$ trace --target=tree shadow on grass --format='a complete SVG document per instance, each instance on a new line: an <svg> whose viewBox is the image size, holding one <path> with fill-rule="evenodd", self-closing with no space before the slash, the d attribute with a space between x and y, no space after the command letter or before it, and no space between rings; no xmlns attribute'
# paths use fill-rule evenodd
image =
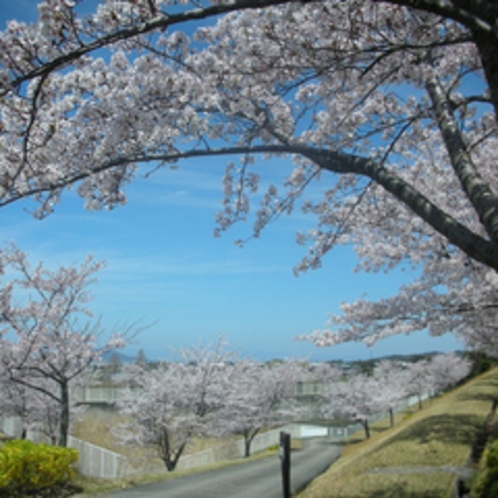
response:
<svg viewBox="0 0 498 498"><path fill-rule="evenodd" d="M414 441L420 444L427 443L431 441L437 441L445 443L457 443L471 446L475 439L477 431L482 427L482 418L476 415L460 414L442 414L428 417L414 423L409 426L404 430L386 441L385 445L389 445L397 441Z"/></svg>
<svg viewBox="0 0 498 498"><path fill-rule="evenodd" d="M481 379L477 381L473 384L472 389L465 389L464 394L465 397L469 397L470 399L474 399L474 395L478 399L487 399L491 400L498 395L498 379L489 378L487 379ZM489 392L482 392L485 390L489 390Z"/></svg>
<svg viewBox="0 0 498 498"><path fill-rule="evenodd" d="M496 395L492 396L494 395L483 393L474 393L476 394L468 393L464 394L466 395L462 395L458 397L457 401L459 402L476 401L489 403L490 409L492 404L492 403Z"/></svg>
<svg viewBox="0 0 498 498"><path fill-rule="evenodd" d="M369 498L441 498L440 492L430 493L430 491L426 490L418 492L408 490L408 485L404 483L398 483L389 487L389 489L372 490L368 495Z"/></svg>
<svg viewBox="0 0 498 498"><path fill-rule="evenodd" d="M477 384L475 390L468 390L458 395L457 401L482 401L492 403L494 399L498 397L498 382L489 381ZM493 389L487 392L480 389L478 389L482 387L492 388Z"/></svg>

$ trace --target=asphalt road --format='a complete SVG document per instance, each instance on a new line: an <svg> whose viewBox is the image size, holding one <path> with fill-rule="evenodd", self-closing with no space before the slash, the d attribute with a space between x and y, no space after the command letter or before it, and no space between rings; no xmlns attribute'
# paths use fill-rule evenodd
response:
<svg viewBox="0 0 498 498"><path fill-rule="evenodd" d="M281 463L278 455L217 470L162 482L139 486L104 495L107 498L257 498L281 498L283 494L282 490ZM341 446L325 438L307 440L302 450L291 452L291 488L293 492L301 489L315 477L322 473L340 456Z"/></svg>

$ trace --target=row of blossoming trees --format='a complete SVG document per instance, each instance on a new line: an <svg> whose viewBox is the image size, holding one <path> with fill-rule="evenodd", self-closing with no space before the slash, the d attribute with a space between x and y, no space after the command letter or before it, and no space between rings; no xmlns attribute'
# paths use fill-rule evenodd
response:
<svg viewBox="0 0 498 498"><path fill-rule="evenodd" d="M168 470L173 470L187 445L193 436L204 435L224 436L233 435L243 436L245 443L245 455L249 456L252 441L262 429L276 426L300 417L300 407L294 396L294 385L307 377L305 363L297 361L288 361L261 363L236 358L220 341L215 349L202 347L192 348L182 351L180 361L159 363L150 365L142 364L126 365L119 379L128 386L118 407L122 413L129 417L129 422L117 427L116 436L121 442L155 447Z"/></svg>
<svg viewBox="0 0 498 498"><path fill-rule="evenodd" d="M311 383L320 387L314 395L312 417L318 417L329 422L362 423L369 438L369 418L382 412L392 414L402 401L411 396L417 396L419 400L452 386L470 373L470 361L455 354L439 355L414 363L404 364L392 361L380 361L372 372L346 374L343 369L327 363L315 364L292 360L265 363L236 359L218 344L217 349L195 348L182 351L182 361L147 365L143 363L125 366L119 380L127 385L123 400L118 404L121 411L130 420L117 428L115 435L122 443L153 447L167 468L173 470L192 437L198 435L243 436L245 444L245 456L250 456L252 439L262 430L294 421L309 420L311 407L297 395L299 384Z"/></svg>
<svg viewBox="0 0 498 498"><path fill-rule="evenodd" d="M422 400L441 392L453 386L469 375L471 368L470 360L454 353L449 354L440 354L412 363L408 363L385 360L378 362L372 372L364 373L356 373L345 378L341 371L333 367L322 366L319 371L319 376L325 387L321 405L322 415L327 418L338 417L344 417L348 420L361 423L365 430L366 438L370 437L369 420L372 416L382 413L389 413L391 426L394 424L394 411L401 403L409 398L417 397L419 408L422 408Z"/></svg>

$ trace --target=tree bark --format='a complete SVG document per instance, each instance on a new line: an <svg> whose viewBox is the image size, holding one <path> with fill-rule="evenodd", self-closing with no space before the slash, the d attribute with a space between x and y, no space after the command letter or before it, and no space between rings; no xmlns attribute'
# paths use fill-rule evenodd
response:
<svg viewBox="0 0 498 498"><path fill-rule="evenodd" d="M474 164L460 131L452 110L452 106L440 84L437 77L433 77L426 84L427 92L431 99L434 109L436 120L454 171L460 181L462 189L473 206L482 224L490 238L494 241L498 240L498 199L486 181L482 178ZM498 57L498 53L494 54Z"/></svg>
<svg viewBox="0 0 498 498"><path fill-rule="evenodd" d="M69 408L69 388L68 384L66 380L62 380L60 383L60 412L59 431L59 435L58 446L66 447L67 445L69 429L69 421L70 417Z"/></svg>
<svg viewBox="0 0 498 498"><path fill-rule="evenodd" d="M493 36L487 35L479 31L480 32L473 32L474 40L479 51L486 79L489 86L491 100L494 107L495 115L498 121L498 41L497 39L498 35ZM498 19L495 18L494 23L498 22Z"/></svg>
<svg viewBox="0 0 498 498"><path fill-rule="evenodd" d="M179 460L185 448L187 443L185 442L175 451L171 447L170 437L169 430L163 427L160 432L158 446L159 455L161 459L165 465L168 471L173 471L176 467Z"/></svg>
<svg viewBox="0 0 498 498"><path fill-rule="evenodd" d="M400 177L377 162L363 157L337 152L324 150L316 151L303 154L315 161L317 165L332 172L341 173L355 173L369 178L386 190L428 224L437 232L472 258L498 271L498 244L488 240L476 234L433 203L419 191L406 182Z"/></svg>
<svg viewBox="0 0 498 498"><path fill-rule="evenodd" d="M244 434L244 457L246 458L250 456L251 454L251 448L252 442L259 431L259 429L257 429L252 432L250 430L244 431L243 436Z"/></svg>
<svg viewBox="0 0 498 498"><path fill-rule="evenodd" d="M368 419L364 418L366 419L361 420L361 424L363 425L365 433L366 439L369 439L370 437L370 430L369 426Z"/></svg>
<svg viewBox="0 0 498 498"><path fill-rule="evenodd" d="M250 456L250 451L252 439L248 437L245 437L244 442L244 457L247 458Z"/></svg>

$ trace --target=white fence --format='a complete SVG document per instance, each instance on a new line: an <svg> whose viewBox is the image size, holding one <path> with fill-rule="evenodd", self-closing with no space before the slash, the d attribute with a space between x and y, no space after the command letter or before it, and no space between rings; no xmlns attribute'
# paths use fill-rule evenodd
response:
<svg viewBox="0 0 498 498"><path fill-rule="evenodd" d="M79 454L78 468L80 473L87 476L112 479L127 477L130 473L129 469L130 465L127 457L111 451L69 436L68 441L68 446L77 449Z"/></svg>
<svg viewBox="0 0 498 498"><path fill-rule="evenodd" d="M186 469L200 467L223 461L238 459L243 458L245 454L244 440L238 440L227 444L197 453L183 456L178 463L178 469ZM257 453L279 444L280 431L290 432L293 438L299 438L299 426L289 425L284 427L259 434L253 440L251 446L251 453Z"/></svg>
<svg viewBox="0 0 498 498"><path fill-rule="evenodd" d="M68 446L77 449L79 454L78 469L82 474L93 477L114 479L128 476L130 472L128 459L124 456L73 437L69 435L68 442ZM8 436L16 438L20 438L23 430L22 424L19 418L15 417L6 417L0 416L0 431ZM25 438L38 443L50 443L49 438L40 431L32 430L28 430Z"/></svg>

